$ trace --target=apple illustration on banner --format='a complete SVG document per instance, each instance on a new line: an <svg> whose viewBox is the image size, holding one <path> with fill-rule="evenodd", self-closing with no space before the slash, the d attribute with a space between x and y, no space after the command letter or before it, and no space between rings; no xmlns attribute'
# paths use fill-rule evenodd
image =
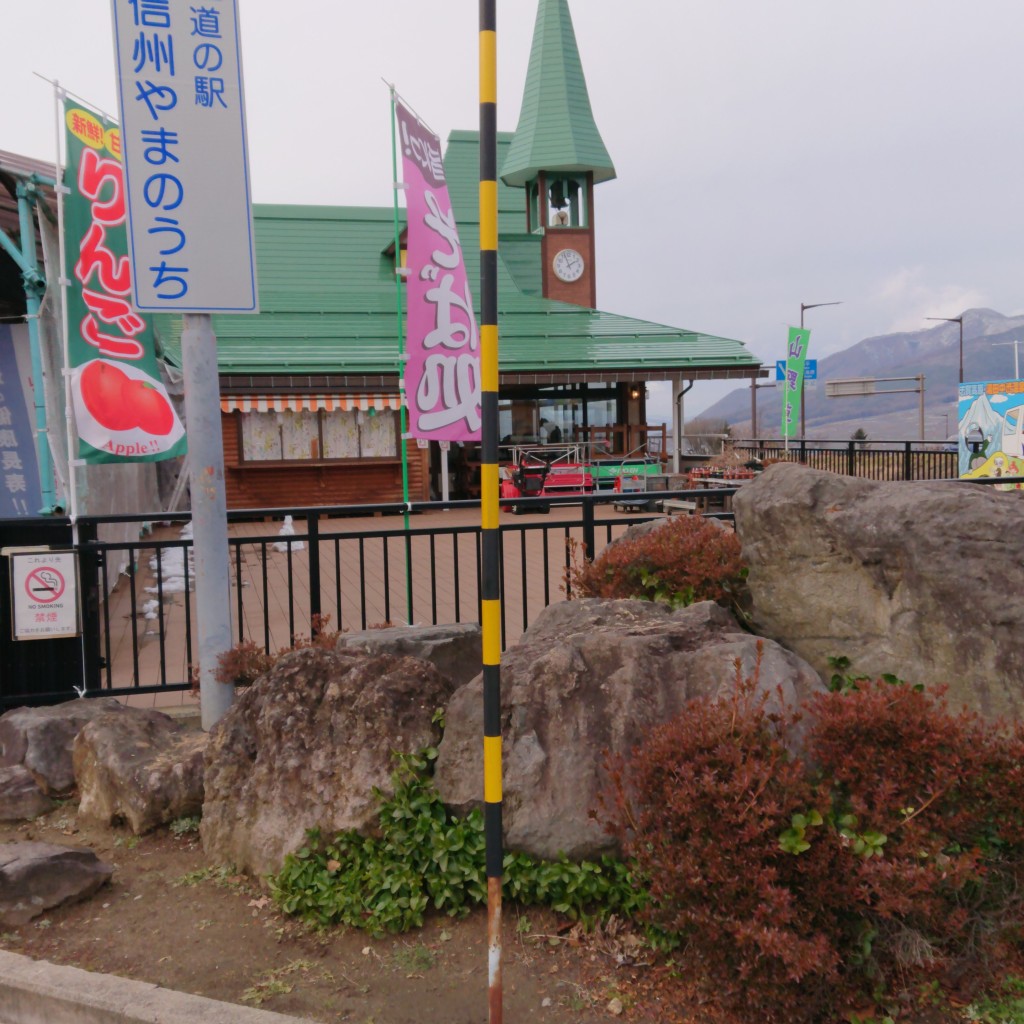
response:
<svg viewBox="0 0 1024 1024"><path fill-rule="evenodd" d="M149 456L172 449L184 433L162 384L131 364L103 359L94 359L76 369L73 384L76 420L80 437L88 444L117 456Z"/></svg>
<svg viewBox="0 0 1024 1024"><path fill-rule="evenodd" d="M122 431L137 428L147 433L163 436L169 434L175 423L174 413L167 399L157 388L145 381L131 378L115 365L101 360L94 360L85 366L80 376L80 392L86 408L96 422L110 430Z"/></svg>

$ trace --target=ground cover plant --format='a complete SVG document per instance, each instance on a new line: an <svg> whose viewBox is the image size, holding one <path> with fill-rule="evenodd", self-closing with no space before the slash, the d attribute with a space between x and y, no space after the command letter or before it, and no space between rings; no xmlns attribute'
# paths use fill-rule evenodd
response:
<svg viewBox="0 0 1024 1024"><path fill-rule="evenodd" d="M953 714L941 695L889 680L864 681L814 699L804 718L769 712L753 681L738 679L737 686L731 702L694 701L683 716L657 730L629 764L615 764L616 812L611 824L648 885L650 898L639 916L661 933L683 978L729 1021L850 1022L917 1020L952 997L964 1004L997 976L1005 957L1018 948L1022 920L1020 892L1024 875L1022 733L1001 731L968 713Z"/></svg>
<svg viewBox="0 0 1024 1024"><path fill-rule="evenodd" d="M306 846L287 858L281 872L271 880L271 891L281 909L320 926L338 924L359 928L375 935L421 927L429 909L458 917L487 902L483 819L478 809L461 819L447 813L430 776L437 751L433 747L414 755L398 755L393 797L375 791L380 805L378 835L365 836L351 830L326 840L314 829ZM573 920L593 921L634 914L645 899L626 864L607 856L596 862L540 861L521 853L507 853L504 859L504 890L506 897L522 906L544 906Z"/></svg>

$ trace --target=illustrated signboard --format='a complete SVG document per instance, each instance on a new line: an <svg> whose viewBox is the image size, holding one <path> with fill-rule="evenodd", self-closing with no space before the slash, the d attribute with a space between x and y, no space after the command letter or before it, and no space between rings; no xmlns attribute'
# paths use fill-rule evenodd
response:
<svg viewBox="0 0 1024 1024"><path fill-rule="evenodd" d="M958 427L959 443L959 473L962 478L991 478L1024 476L1024 381L1006 380L1002 381L963 383L959 385ZM1006 484L1004 489L1021 489L1021 483Z"/></svg>
<svg viewBox="0 0 1024 1024"><path fill-rule="evenodd" d="M194 5L166 0L112 0L125 164L134 305L139 311L255 313L258 307L237 0Z"/></svg>
<svg viewBox="0 0 1024 1024"><path fill-rule="evenodd" d="M14 640L45 639L74 636L79 633L77 564L74 552L44 551L17 553L5 549L10 555Z"/></svg>
<svg viewBox="0 0 1024 1024"><path fill-rule="evenodd" d="M410 436L435 440L472 441L481 439L481 377L478 333L461 247L445 177L439 139L399 102L395 107L400 132L408 215L407 266L408 315L405 380L408 399Z"/></svg>
<svg viewBox="0 0 1024 1024"><path fill-rule="evenodd" d="M70 382L81 459L88 463L156 461L184 454L186 434L160 378L151 326L130 304L131 270L127 256L126 217L120 131L114 123L68 100L65 104L66 151L65 244L66 252Z"/></svg>

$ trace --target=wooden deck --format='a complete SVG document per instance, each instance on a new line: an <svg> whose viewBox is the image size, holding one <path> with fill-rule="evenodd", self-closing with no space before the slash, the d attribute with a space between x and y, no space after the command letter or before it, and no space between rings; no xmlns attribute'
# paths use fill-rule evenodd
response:
<svg viewBox="0 0 1024 1024"><path fill-rule="evenodd" d="M383 624L477 622L478 616L478 510L463 509L411 515L407 538L401 516L320 519L320 603L330 629L356 630ZM248 639L275 651L288 646L292 636L310 635L309 549L303 521L296 521L292 550L278 551L280 521L231 524L231 609L234 640ZM144 618L144 602L159 599L157 574L151 566L156 549L147 547L119 579L109 598L110 670L103 673L103 685L117 688L177 683L189 679L191 657L185 624L190 619L194 643L197 613L195 593L164 593L156 618ZM563 600L568 538L581 540L579 507L554 507L549 514L502 515L501 522L514 528L503 533L504 567L503 627L506 647L514 642L545 605ZM597 508L596 551L636 521L607 506ZM137 695L125 699L135 706L198 705L186 690ZM178 541L178 527L161 527L152 536L153 541ZM406 555L408 544L411 588L407 588ZM112 551L107 564L116 564L118 553ZM465 532L436 534L436 530Z"/></svg>

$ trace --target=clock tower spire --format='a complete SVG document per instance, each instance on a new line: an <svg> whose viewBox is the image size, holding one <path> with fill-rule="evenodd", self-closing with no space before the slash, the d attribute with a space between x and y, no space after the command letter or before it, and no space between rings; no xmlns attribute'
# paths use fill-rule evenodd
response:
<svg viewBox="0 0 1024 1024"><path fill-rule="evenodd" d="M540 0L519 123L500 173L505 185L525 188L527 229L541 236L543 296L595 309L596 289L594 231L594 185L615 177L615 171L593 117L567 0Z"/></svg>

